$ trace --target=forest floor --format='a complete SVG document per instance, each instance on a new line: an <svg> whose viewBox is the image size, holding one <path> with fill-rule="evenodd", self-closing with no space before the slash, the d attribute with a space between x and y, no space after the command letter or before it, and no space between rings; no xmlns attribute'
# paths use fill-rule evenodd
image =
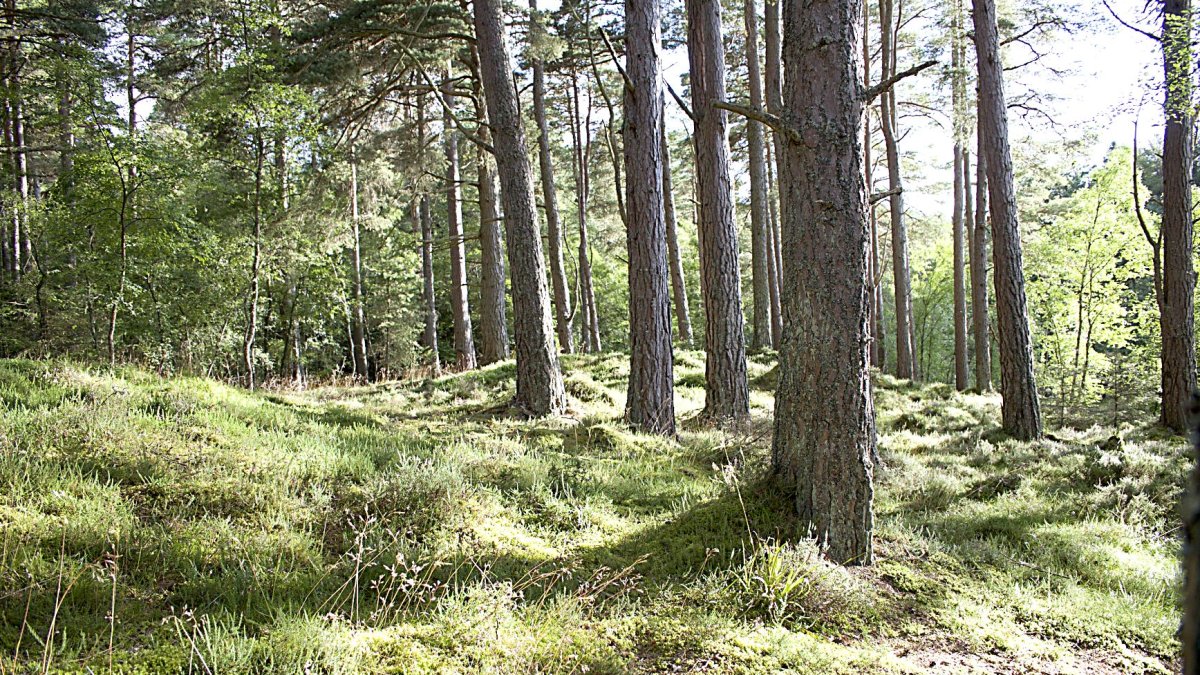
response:
<svg viewBox="0 0 1200 675"><path fill-rule="evenodd" d="M713 430L694 421L703 401L702 354L678 354L679 441L633 434L620 421L628 358L618 355L566 357L571 416L532 422L509 417L502 405L514 389L511 363L425 381L254 394L213 381L57 362L0 361L0 675L29 671L128 672L765 673L1166 673L1174 667L1178 618L1175 504L1187 464L1186 444L1151 427L1056 429L1047 441L1018 444L999 433L997 396L956 394L946 385L914 386L881 376L875 381L882 464L876 472L876 565L848 569L826 563L796 534L790 506L767 479L773 375L766 356L752 362L752 422L741 430Z"/></svg>

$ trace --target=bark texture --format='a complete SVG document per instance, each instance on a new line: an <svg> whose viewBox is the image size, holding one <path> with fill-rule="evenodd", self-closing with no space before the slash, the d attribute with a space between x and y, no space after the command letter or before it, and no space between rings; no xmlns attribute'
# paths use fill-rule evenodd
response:
<svg viewBox="0 0 1200 675"><path fill-rule="evenodd" d="M783 280L784 333L781 347L773 449L773 468L787 486L794 486L797 510L834 562L868 565L872 560L875 429L869 370L869 233L861 149L862 84L859 52L862 0L786 0L784 7L784 44L786 121L802 133L802 144L789 140L780 149L784 169L780 179L783 219Z"/></svg>
<svg viewBox="0 0 1200 675"><path fill-rule="evenodd" d="M1029 327L1020 235L1018 223L1011 154L1008 140L1007 117L1003 88L1003 67L1000 59L995 0L974 0L973 16L980 91L979 126L984 139L983 157L986 162L994 243L993 260L998 326L998 340L1001 369L1002 426L1010 435L1023 440L1038 438L1042 433L1040 408L1033 367L1032 341Z"/></svg>
<svg viewBox="0 0 1200 675"><path fill-rule="evenodd" d="M516 407L531 415L559 414L565 409L566 397L551 325L551 310L533 189L533 179L513 81L511 57L508 50L500 3L496 0L475 0L474 23L486 100L495 143L497 165L500 174L513 302L514 335L516 359Z"/></svg>
<svg viewBox="0 0 1200 675"><path fill-rule="evenodd" d="M730 183L726 113L713 105L726 99L725 72L720 3L716 0L687 0L688 44L692 90L699 210L701 284L705 310L706 384L705 416L714 419L748 417L748 385L738 257L738 245Z"/></svg>
<svg viewBox="0 0 1200 675"><path fill-rule="evenodd" d="M1162 390L1161 423L1180 432L1186 428L1188 398L1196 386L1193 297L1196 277L1193 265L1193 228L1191 189L1189 177L1192 166L1192 117L1191 113L1192 73L1190 0L1164 0L1162 47L1166 87L1163 156L1163 208L1162 227L1163 277L1160 319L1162 342Z"/></svg>
<svg viewBox="0 0 1200 675"><path fill-rule="evenodd" d="M662 136L663 112L659 9L659 0L625 0L626 71L629 81L624 97L624 163L626 175L627 230L630 328L630 373L625 417L633 426L654 433L674 436L673 362L665 217L664 213Z"/></svg>

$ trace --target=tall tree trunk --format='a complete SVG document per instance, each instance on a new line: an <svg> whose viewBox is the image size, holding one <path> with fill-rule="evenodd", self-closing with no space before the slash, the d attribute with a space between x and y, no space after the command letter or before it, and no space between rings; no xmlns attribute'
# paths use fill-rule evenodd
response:
<svg viewBox="0 0 1200 675"><path fill-rule="evenodd" d="M351 350L355 377L363 379L369 379L366 337L366 321L361 258L362 254L357 169L357 159L352 148L350 156L350 203L351 249L350 253L351 289Z"/></svg>
<svg viewBox="0 0 1200 675"><path fill-rule="evenodd" d="M883 330L883 317L882 274L879 261L878 228L875 203L868 201L868 216L871 246L869 272L871 283L871 298L870 315L871 337L870 359L873 366L881 370L885 367L886 357L885 337ZM865 188L869 198L874 189L872 147L872 131L871 116L863 113L863 165ZM869 0L863 0L863 34L862 41L863 77L864 90L871 86L871 56Z"/></svg>
<svg viewBox="0 0 1200 675"><path fill-rule="evenodd" d="M777 116L782 115L782 75L779 4L779 0L764 0L765 100L768 111ZM781 232L783 217L783 207L782 186L777 186L778 213L773 214L773 227L771 233L775 258L775 277L773 323L773 344L776 349L781 348L782 334L782 255ZM776 131L771 136L773 146L776 150L774 161L775 175L781 181L782 173L782 146L784 141Z"/></svg>
<svg viewBox="0 0 1200 675"><path fill-rule="evenodd" d="M761 349L771 344L772 307L770 302L771 266L767 259L770 254L770 237L767 207L767 184L763 129L759 122L746 119L750 175L752 284L753 292L751 349ZM763 95L758 53L756 0L745 0L743 14L746 33L746 53L751 109L763 110Z"/></svg>
<svg viewBox="0 0 1200 675"><path fill-rule="evenodd" d="M445 104L443 119L444 144L447 167L446 191L447 207L447 219L450 248L451 276L451 300L456 366L461 370L469 370L477 366L469 304L462 216L460 177L458 155L458 133L453 124L453 108L455 104L450 70L448 67L443 80L442 95Z"/></svg>
<svg viewBox="0 0 1200 675"><path fill-rule="evenodd" d="M439 352L437 324L438 318L435 290L435 281L433 265L433 221L430 202L428 195L422 195L419 200L418 212L422 237L421 255L422 259L424 314L424 344L430 351L430 365L435 374L440 373L441 367Z"/></svg>
<svg viewBox="0 0 1200 675"><path fill-rule="evenodd" d="M512 62L508 51L500 3L496 0L475 0L474 22L487 105L494 138L504 208L513 301L516 356L516 406L530 415L560 414L565 408L566 398L557 352L554 347L549 295L533 190L533 179L512 76Z"/></svg>
<svg viewBox="0 0 1200 675"><path fill-rule="evenodd" d="M701 284L706 318L706 387L705 416L714 419L747 417L749 404L737 237L734 219L729 168L726 113L714 105L725 100L725 71L720 4L718 0L687 0L688 40L695 133L696 165L700 201L699 210Z"/></svg>
<svg viewBox="0 0 1200 675"><path fill-rule="evenodd" d="M1163 148L1163 215L1162 220L1163 288L1160 321L1162 340L1162 390L1161 423L1180 432L1186 428L1186 407L1189 396L1196 386L1193 294L1196 280L1193 264L1193 230L1190 174L1192 167L1192 24L1190 0L1163 0L1162 50L1166 91L1164 109L1166 121Z"/></svg>
<svg viewBox="0 0 1200 675"><path fill-rule="evenodd" d="M625 0L626 71L630 85L625 88L623 143L629 223L627 229L630 330L630 373L625 417L633 426L651 433L674 435L673 364L670 297L668 287L667 233L664 214L662 133L664 120L663 113L659 0Z"/></svg>
<svg viewBox="0 0 1200 675"><path fill-rule="evenodd" d="M834 561L846 564L872 563L873 477L876 438L869 372L869 238L861 140L863 103L859 53L861 0L830 0L814 4L805 0L785 0L785 59L788 120L804 133L804 145L789 139L780 148L784 163L781 179L784 263L784 336L781 350L773 448L773 467L786 486L794 489L798 513Z"/></svg>
<svg viewBox="0 0 1200 675"><path fill-rule="evenodd" d="M896 334L896 375L900 378L916 378L914 337L907 228L904 217L904 206L896 130L896 108L894 88L889 88L880 95L881 118L889 175L890 204L895 302ZM883 67L883 80L895 73L895 55L892 41L893 31L893 0L880 0L882 36L881 56Z"/></svg>
<svg viewBox="0 0 1200 675"><path fill-rule="evenodd" d="M1032 341L1028 321L1020 234L1018 225L1012 163L1008 139L1007 116L1003 87L1003 69L999 54L998 33L994 0L974 0L974 25L980 88L979 125L984 141L994 242L993 253L1001 369L1002 427L1016 438L1026 440L1040 437L1042 433L1040 409L1033 367Z"/></svg>
<svg viewBox="0 0 1200 675"><path fill-rule="evenodd" d="M421 243L422 275L423 283L424 326L422 344L430 350L430 365L434 374L440 374L441 368L437 331L438 315L436 301L433 259L433 221L429 196L423 192L418 198L415 207L415 215L422 238ZM418 157L421 165L425 167L426 157L426 110L424 96L417 96Z"/></svg>
<svg viewBox="0 0 1200 675"><path fill-rule="evenodd" d="M952 89L952 122L954 139L952 220L953 254L953 296L955 385L957 390L964 391L969 387L969 374L967 344L966 251L966 222L965 195L969 181L966 174L967 152L963 143L966 133L965 59L961 1L955 0L951 25Z"/></svg>
<svg viewBox="0 0 1200 675"><path fill-rule="evenodd" d="M256 130L254 139L255 147L254 192L252 196L252 256L249 283L246 304L246 325L243 338L242 355L247 387L253 391L256 387L254 348L257 333L260 289L262 246L262 183L265 149L261 132Z"/></svg>
<svg viewBox="0 0 1200 675"><path fill-rule="evenodd" d="M661 130L662 168L662 184L664 203L664 216L672 293L679 341L686 346L691 347L693 340L693 335L683 267L678 237L678 231L673 188L671 158L669 144L664 125Z"/></svg>
<svg viewBox="0 0 1200 675"><path fill-rule="evenodd" d="M556 330L561 351L568 354L573 352L572 323L569 289L564 262L563 241L552 160L548 126L545 107L545 79L543 63L537 55L537 36L541 28L536 0L530 0L530 41L533 48L531 61L533 84L533 104L534 116L538 131L539 165L546 219Z"/></svg>
<svg viewBox="0 0 1200 675"><path fill-rule="evenodd" d="M983 149L982 130L977 130L977 154L975 188L974 223L971 238L971 271L973 342L975 361L976 388L982 392L990 391L992 386L991 338L989 334L989 309L987 263L988 255L987 198L986 164ZM967 213L972 213L969 207Z"/></svg>
<svg viewBox="0 0 1200 675"><path fill-rule="evenodd" d="M591 143L590 137L584 137L589 133L591 114L591 100L589 95L587 116L581 113L577 72L572 71L572 136L574 160L573 172L575 182L579 240L578 259L578 275L580 291L580 304L583 310L584 322L583 338L586 352L598 352L602 349L591 266L591 254L589 244L587 214L590 190L590 176L588 163Z"/></svg>
<svg viewBox="0 0 1200 675"><path fill-rule="evenodd" d="M481 272L480 309L480 364L488 364L507 359L509 355L509 338L507 326L506 291L506 280L501 219L498 207L495 174L492 155L479 147L477 169L480 227ZM477 133L486 144L491 142L478 59L477 49L472 48L472 60L473 80L480 124Z"/></svg>

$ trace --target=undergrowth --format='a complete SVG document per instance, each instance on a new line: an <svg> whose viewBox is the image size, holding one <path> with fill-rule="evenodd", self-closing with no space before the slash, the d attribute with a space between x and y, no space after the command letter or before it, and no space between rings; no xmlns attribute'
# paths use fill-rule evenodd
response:
<svg viewBox="0 0 1200 675"><path fill-rule="evenodd" d="M621 422L627 362L620 354L566 357L570 416L525 422L498 405L512 392L512 363L423 381L255 394L212 381L58 362L0 361L0 673L37 672L562 672L926 672L928 654L992 654L1018 672L1166 672L1178 648L1175 505L1188 458L1185 444L1148 427L1056 429L1048 440L1018 444L997 431L997 397L876 378L881 464L877 470L876 566L847 569L825 562L791 516L790 502L768 474L773 372L765 356L751 364L753 421L735 430L716 429L693 420L703 403L703 355L683 353L676 368L680 437L668 440L633 433Z"/></svg>

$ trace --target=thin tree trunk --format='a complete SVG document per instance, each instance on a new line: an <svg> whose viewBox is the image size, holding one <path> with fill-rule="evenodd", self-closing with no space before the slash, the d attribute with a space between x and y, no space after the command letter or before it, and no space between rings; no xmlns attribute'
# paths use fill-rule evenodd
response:
<svg viewBox="0 0 1200 675"><path fill-rule="evenodd" d="M253 248L247 302L247 314L243 345L243 366L245 371L247 387L253 391L256 386L254 350L258 321L258 309L260 290L262 230L262 180L265 150L261 132L255 131L255 159L252 228Z"/></svg>
<svg viewBox="0 0 1200 675"><path fill-rule="evenodd" d="M881 273L878 251L878 237L876 211L874 203L868 202L868 219L870 227L871 248L869 270L871 285L871 305L870 309L871 341L870 355L872 366L882 370L885 366L885 348L882 313L883 309ZM872 127L870 113L863 113L863 164L865 188L869 196L873 191ZM870 14L869 9L869 0L863 0L863 36L862 40L863 82L865 90L871 86Z"/></svg>
<svg viewBox="0 0 1200 675"><path fill-rule="evenodd" d="M953 298L955 385L958 391L965 391L969 385L969 372L967 346L966 239L965 225L966 155L964 140L966 133L964 51L963 43L961 3L956 0L951 28L952 86L952 122L954 138L952 221L953 253Z"/></svg>
<svg viewBox="0 0 1200 675"><path fill-rule="evenodd" d="M470 370L477 366L469 304L466 273L465 244L463 229L458 149L458 131L453 127L452 112L455 102L450 71L448 67L443 80L442 97L445 103L443 114L443 132L447 169L446 188L448 233L449 237L451 270L451 299L456 365L459 370Z"/></svg>
<svg viewBox="0 0 1200 675"><path fill-rule="evenodd" d="M435 291L435 280L433 262L433 223L430 201L427 194L422 193L417 200L414 216L422 237L421 246L424 316L423 345L430 350L430 366L435 375L440 373L441 369L437 330L438 316ZM426 154L425 149L427 141L426 133L425 102L423 95L417 97L418 156L421 166L425 166Z"/></svg>
<svg viewBox="0 0 1200 675"><path fill-rule="evenodd" d="M581 298L580 302L584 311L584 341L588 352L598 352L602 349L596 306L589 245L587 212L590 192L590 177L588 163L591 142L589 137L585 140L584 136L590 128L591 101L589 96L588 114L585 118L581 112L577 73L572 72L572 99L575 118L572 125L572 135L574 158L574 172L579 239L578 260L579 266L578 273Z"/></svg>
<svg viewBox="0 0 1200 675"><path fill-rule="evenodd" d="M767 209L767 184L763 130L758 122L746 119L749 161L751 234L751 269L753 295L751 349L761 349L771 344L772 308L770 299L771 273L768 257L770 253L770 236ZM763 96L758 53L756 0L745 0L743 14L746 33L746 54L751 108L757 110L763 109Z"/></svg>
<svg viewBox="0 0 1200 675"><path fill-rule="evenodd" d="M716 0L687 0L688 40L695 133L696 165L700 201L700 258L702 290L706 320L706 396L704 414L711 419L740 419L748 416L749 401L736 226L734 220L729 169L726 113L714 105L726 99L725 74L720 3Z"/></svg>
<svg viewBox="0 0 1200 675"><path fill-rule="evenodd" d="M693 335L683 267L678 237L678 231L673 188L670 148L664 124L661 129L662 165L662 184L664 203L664 215L672 293L674 301L675 315L679 341L686 346L691 347L693 340Z"/></svg>
<svg viewBox="0 0 1200 675"><path fill-rule="evenodd" d="M664 164L662 151L663 113L659 0L625 0L626 70L630 85L625 88L623 142L629 222L627 228L630 329L630 372L625 418L634 426L648 432L672 436L675 432L671 314L663 185Z"/></svg>
<svg viewBox="0 0 1200 675"><path fill-rule="evenodd" d="M782 115L782 73L779 5L777 0L764 0L765 100L768 111L777 116ZM782 291L783 267L781 233L784 216L783 209L782 184L776 187L778 211L772 216L773 226L771 233L775 258L775 292L772 330L774 347L780 350L782 338ZM782 180L782 156L784 140L776 131L770 135L775 149L774 167L778 182Z"/></svg>
<svg viewBox="0 0 1200 675"><path fill-rule="evenodd" d="M531 61L533 84L533 110L538 132L539 164L546 220L556 328L560 349L565 353L573 353L572 318L568 283L564 264L563 241L552 160L548 126L545 107L545 79L543 62L536 55L536 36L541 29L536 0L530 0L530 40L534 47Z"/></svg>
<svg viewBox="0 0 1200 675"><path fill-rule="evenodd" d="M773 137L768 136L765 146L766 152L767 198L768 212L767 233L768 255L767 259L771 310L771 348L778 350L782 335L782 315L780 291L781 279L781 263L779 235L779 216L777 207L774 171L774 163L772 155Z"/></svg>
<svg viewBox="0 0 1200 675"><path fill-rule="evenodd" d="M907 230L905 221L898 147L896 136L895 98L894 89L890 88L880 95L881 118L888 166L890 200L896 329L896 375L900 378L910 379L917 377L914 359L913 321ZM893 75L895 58L892 41L893 19L893 0L880 0L882 36L881 53L884 79Z"/></svg>
<svg viewBox="0 0 1200 675"><path fill-rule="evenodd" d="M974 0L974 25L980 88L980 128L983 133L994 238L993 257L999 334L1003 428L1014 437L1024 440L1039 438L1042 433L1041 415L1033 367L1032 341L1029 327L1020 235L1018 224L1011 155L1008 141L1007 116L1003 87L1003 69L999 54L998 33L994 0Z"/></svg>
<svg viewBox="0 0 1200 675"><path fill-rule="evenodd" d="M869 238L861 140L863 103L859 53L862 0L833 0L814 5L804 0L785 0L786 101L792 123L804 134L805 145L789 140L780 148L784 163L780 182L783 199L784 331L780 360L772 462L777 475L794 493L799 515L833 561L845 564L872 563L873 489L876 438L869 371Z"/></svg>
<svg viewBox="0 0 1200 675"><path fill-rule="evenodd" d="M1166 95L1164 107L1166 121L1163 148L1163 213L1162 222L1163 288L1160 318L1162 341L1162 400L1161 423L1180 432L1187 428L1186 401L1196 386L1193 294L1196 280L1193 262L1193 229L1190 175L1192 164L1192 27L1190 0L1164 0L1162 43Z"/></svg>
<svg viewBox="0 0 1200 675"><path fill-rule="evenodd" d="M513 300L516 355L516 407L531 415L559 414L565 409L566 397L557 352L554 348L549 295L533 190L533 179L512 76L512 63L506 43L504 24L499 0L475 0L474 22L485 93L495 144L504 207Z"/></svg>
<svg viewBox="0 0 1200 675"><path fill-rule="evenodd" d="M977 128L977 154L975 188L974 225L972 234L971 265L972 308L976 387L981 392L991 391L992 386L991 338L989 334L989 310L987 265L988 255L987 193L986 165L983 150L982 130ZM969 207L966 212L972 213Z"/></svg>
<svg viewBox="0 0 1200 675"><path fill-rule="evenodd" d="M366 321L363 290L361 258L362 253L357 171L357 159L351 149L350 166L351 170L350 189L350 203L351 207L350 220L352 238L350 255L351 271L351 349L355 376L362 379L369 379L366 338Z"/></svg>

